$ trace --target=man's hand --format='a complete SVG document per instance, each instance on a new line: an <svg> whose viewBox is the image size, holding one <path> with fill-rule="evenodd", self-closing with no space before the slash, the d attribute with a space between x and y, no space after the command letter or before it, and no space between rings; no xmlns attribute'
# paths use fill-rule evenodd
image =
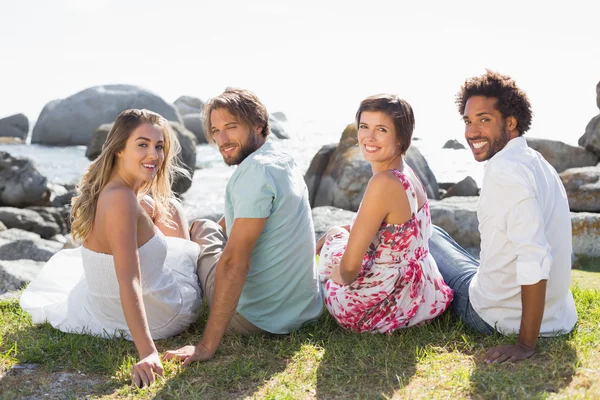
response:
<svg viewBox="0 0 600 400"><path fill-rule="evenodd" d="M155 380L154 373L163 377L163 367L157 352L153 352L141 360L132 367L131 375L132 377L132 383L139 387L150 386Z"/></svg>
<svg viewBox="0 0 600 400"><path fill-rule="evenodd" d="M185 367L191 363L195 361L205 361L211 359L215 355L216 350L208 350L205 346L201 343L196 346L190 346L192 345L185 346L177 350L167 350L163 356L163 361L168 361L174 359L179 361L183 361L183 366Z"/></svg>
<svg viewBox="0 0 600 400"><path fill-rule="evenodd" d="M494 347L488 350L486 355L485 362L488 364L506 362L504 361L514 362L522 360L529 358L534 355L535 349L526 346L520 343L513 345L503 345Z"/></svg>

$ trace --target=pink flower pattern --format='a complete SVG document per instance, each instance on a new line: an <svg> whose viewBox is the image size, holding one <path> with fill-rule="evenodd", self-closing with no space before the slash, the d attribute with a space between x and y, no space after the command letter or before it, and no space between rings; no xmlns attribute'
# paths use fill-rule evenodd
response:
<svg viewBox="0 0 600 400"><path fill-rule="evenodd" d="M453 298L453 290L445 284L434 260L429 253L429 240L432 234L430 211L427 200L420 210L417 210L417 198L416 193L410 182L402 172L393 169L393 172L403 185L407 193L412 212L412 219L402 224L390 224L383 222L365 254L358 277L349 285L339 285L329 279L331 269L340 264L350 234L343 232L328 237L323 247L319 261L319 278L323 284L326 307L335 320L344 328L358 332L371 332L390 333L399 328L425 324L438 316L447 309Z"/></svg>

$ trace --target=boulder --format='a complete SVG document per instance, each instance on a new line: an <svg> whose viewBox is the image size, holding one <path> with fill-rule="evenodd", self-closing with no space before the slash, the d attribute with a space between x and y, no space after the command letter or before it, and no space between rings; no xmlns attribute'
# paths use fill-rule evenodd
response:
<svg viewBox="0 0 600 400"><path fill-rule="evenodd" d="M475 181L472 177L468 176L466 178L448 188L445 194L444 198L456 196L479 196L479 189Z"/></svg>
<svg viewBox="0 0 600 400"><path fill-rule="evenodd" d="M190 178L184 177L179 177L173 184L173 191L178 194L181 194L185 192L191 187L196 163L196 152L197 140L193 133L188 130L181 124L171 122L170 124L176 135L181 146L181 152L178 157L181 163L190 173Z"/></svg>
<svg viewBox="0 0 600 400"><path fill-rule="evenodd" d="M70 230L70 215L69 213L70 207L30 207L26 209L37 212L41 216L43 220L49 224L56 224L60 229L58 233L63 235L68 233Z"/></svg>
<svg viewBox="0 0 600 400"><path fill-rule="evenodd" d="M592 152L597 156L600 157L600 114L591 119L591 120L586 127L584 135L579 138L578 143L579 145L584 147L588 150Z"/></svg>
<svg viewBox="0 0 600 400"><path fill-rule="evenodd" d="M20 144L24 144L24 140L16 137L0 137L0 145L7 145Z"/></svg>
<svg viewBox="0 0 600 400"><path fill-rule="evenodd" d="M356 213L351 211L341 209L329 206L324 206L322 207L316 207L312 209L312 214L315 231L315 237L317 241L331 226L340 226L349 225L352 221Z"/></svg>
<svg viewBox="0 0 600 400"><path fill-rule="evenodd" d="M447 141L442 148L445 149L465 149L465 146L458 141L454 139Z"/></svg>
<svg viewBox="0 0 600 400"><path fill-rule="evenodd" d="M113 123L102 124L95 130L87 146L85 156L91 161L95 160L102 152L102 147L105 142L110 131L112 129Z"/></svg>
<svg viewBox="0 0 600 400"><path fill-rule="evenodd" d="M13 137L18 138L22 140L26 140L29 130L29 122L27 118L24 114L16 114L11 116L0 119L0 137Z"/></svg>
<svg viewBox="0 0 600 400"><path fill-rule="evenodd" d="M77 195L77 191L75 187L68 188L62 185L54 184L49 184L52 194L50 200L50 205L54 207L62 207L66 205L70 205L73 197Z"/></svg>
<svg viewBox="0 0 600 400"><path fill-rule="evenodd" d="M560 174L561 180L566 190L571 211L590 212L600 212L600 167L595 166L593 167L575 168L569 169Z"/></svg>
<svg viewBox="0 0 600 400"><path fill-rule="evenodd" d="M478 228L479 224L477 216L477 205L479 197L450 197L439 201L431 200L429 201L432 223L442 228L458 243L465 248L479 248L481 240Z"/></svg>
<svg viewBox="0 0 600 400"><path fill-rule="evenodd" d="M197 141L195 135L188 130L182 125L172 121L168 122L175 133L181 146L182 150L179 156L180 161L189 171L192 177L194 172L196 161L196 151ZM112 127L112 124L102 124L94 133L86 151L86 157L92 161L98 157L102 151L102 147ZM186 178L180 178L173 184L173 189L176 193L181 194L188 190L193 180Z"/></svg>
<svg viewBox="0 0 600 400"><path fill-rule="evenodd" d="M439 188L435 176L431 170L425 158L418 149L417 145L411 145L407 151L405 160L418 176L425 189L429 199L440 199Z"/></svg>
<svg viewBox="0 0 600 400"><path fill-rule="evenodd" d="M40 174L30 159L21 157L13 157L7 152L0 151L0 206L24 207L34 205L43 205L48 204L51 193L48 187L48 183L47 178Z"/></svg>
<svg viewBox="0 0 600 400"><path fill-rule="evenodd" d="M597 106L600 110L600 82L599 82L596 87L597 101Z"/></svg>
<svg viewBox="0 0 600 400"><path fill-rule="evenodd" d="M269 118L269 122L271 133L276 137L280 139L288 139L290 138L289 134L286 131L282 123L270 115Z"/></svg>
<svg viewBox="0 0 600 400"><path fill-rule="evenodd" d="M600 257L600 214L594 213L571 213L572 231L573 254L591 257Z"/></svg>
<svg viewBox="0 0 600 400"><path fill-rule="evenodd" d="M283 122L287 122L288 120L286 116L283 112L278 111L270 114L271 116L272 117L278 121Z"/></svg>
<svg viewBox="0 0 600 400"><path fill-rule="evenodd" d="M192 132L195 136L199 144L206 144L207 140L204 134L203 120L200 113L191 113L183 116L183 121L185 128Z"/></svg>
<svg viewBox="0 0 600 400"><path fill-rule="evenodd" d="M21 259L23 260L9 261L0 260L0 293L13 292L22 288L37 276L43 267L45 262Z"/></svg>
<svg viewBox="0 0 600 400"><path fill-rule="evenodd" d="M570 168L576 168L580 167L593 166L598 163L598 156L582 147L572 146L559 141L526 137L528 146L537 151L560 173Z"/></svg>
<svg viewBox="0 0 600 400"><path fill-rule="evenodd" d="M49 238L57 234L61 233L61 227L56 222L45 220L39 213L34 210L28 209L21 209L10 207L0 207L0 221L8 228L15 228L36 233L43 238Z"/></svg>
<svg viewBox="0 0 600 400"><path fill-rule="evenodd" d="M155 94L140 87L128 85L108 85L88 88L63 100L55 100L45 107L39 117L32 132L32 143L57 146L88 145L96 129L102 124L112 122L120 112L126 109L136 108L140 109L144 108L158 113L170 121L182 122L181 117L174 106L166 102Z"/></svg>
<svg viewBox="0 0 600 400"><path fill-rule="evenodd" d="M364 160L357 145L357 132L355 124L349 124L344 131L337 147L331 156L329 163L320 179L315 175L314 187L318 187L313 203L314 207L323 206L332 206L353 211L357 210L369 180L372 175L370 164ZM416 146L410 146L406 156L406 162L415 172L425 187L429 198L439 199L439 191L437 182L426 161Z"/></svg>
<svg viewBox="0 0 600 400"><path fill-rule="evenodd" d="M0 232L0 260L5 261L30 260L41 262L47 262L54 254L63 249L64 245L57 241L47 240L43 239L38 235L34 233L25 231L18 229L10 229Z"/></svg>
<svg viewBox="0 0 600 400"><path fill-rule="evenodd" d="M311 207L314 206L315 197L320 185L321 178L327 167L331 159L331 158L337 147L337 143L323 145L312 160L310 165L304 177L308 190Z"/></svg>
<svg viewBox="0 0 600 400"><path fill-rule="evenodd" d="M438 182L438 186L440 190L448 191L450 188L458 183L455 182Z"/></svg>
<svg viewBox="0 0 600 400"><path fill-rule="evenodd" d="M198 114L202 112L205 103L201 99L191 96L181 96L173 103L182 117L189 114Z"/></svg>

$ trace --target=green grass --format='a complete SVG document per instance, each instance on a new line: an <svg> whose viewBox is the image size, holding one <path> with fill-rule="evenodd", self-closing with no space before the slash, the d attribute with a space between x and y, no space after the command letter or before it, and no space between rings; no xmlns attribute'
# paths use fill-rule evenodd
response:
<svg viewBox="0 0 600 400"><path fill-rule="evenodd" d="M29 316L20 309L16 300L0 300L0 398L99 398L220 399L243 398L278 399L335 399L428 398L450 399L576 398L587 399L600 398L600 292L598 284L600 264L597 260L583 260L579 270L574 270L573 292L580 317L576 328L570 335L540 340L537 354L532 358L516 364L487 365L484 361L485 349L497 344L514 342L514 337L487 337L473 333L459 323L447 312L429 326L408 329L389 335L351 334L338 327L326 313L317 323L285 336L232 336L225 339L213 360L183 369L176 363L165 364L165 378L149 389L133 389L129 383L129 370L136 357L134 344L122 339L105 340L88 336L61 333L48 325L32 326ZM156 342L160 351L198 342L208 314L206 308L199 321L181 336ZM34 364L31 368L15 370L12 366Z"/></svg>

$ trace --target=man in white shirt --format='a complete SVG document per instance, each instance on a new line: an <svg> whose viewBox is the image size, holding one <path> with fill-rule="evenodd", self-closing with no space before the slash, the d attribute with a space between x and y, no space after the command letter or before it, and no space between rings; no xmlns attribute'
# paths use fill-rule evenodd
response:
<svg viewBox="0 0 600 400"><path fill-rule="evenodd" d="M569 207L565 190L556 171L539 153L528 147L522 135L530 128L532 113L528 97L511 78L488 70L485 75L467 80L458 94L456 103L465 123L465 137L477 162L487 161L477 212L481 237L481 262L477 261L463 249L444 231L436 226L430 242L430 250L447 284L455 290L453 309L466 325L484 334L491 334L495 331L505 334L518 334L517 344L497 346L487 351L486 362L493 363L526 359L534 354L538 336L550 336L567 333L574 327L577 317L574 302L570 292L572 239Z"/></svg>

